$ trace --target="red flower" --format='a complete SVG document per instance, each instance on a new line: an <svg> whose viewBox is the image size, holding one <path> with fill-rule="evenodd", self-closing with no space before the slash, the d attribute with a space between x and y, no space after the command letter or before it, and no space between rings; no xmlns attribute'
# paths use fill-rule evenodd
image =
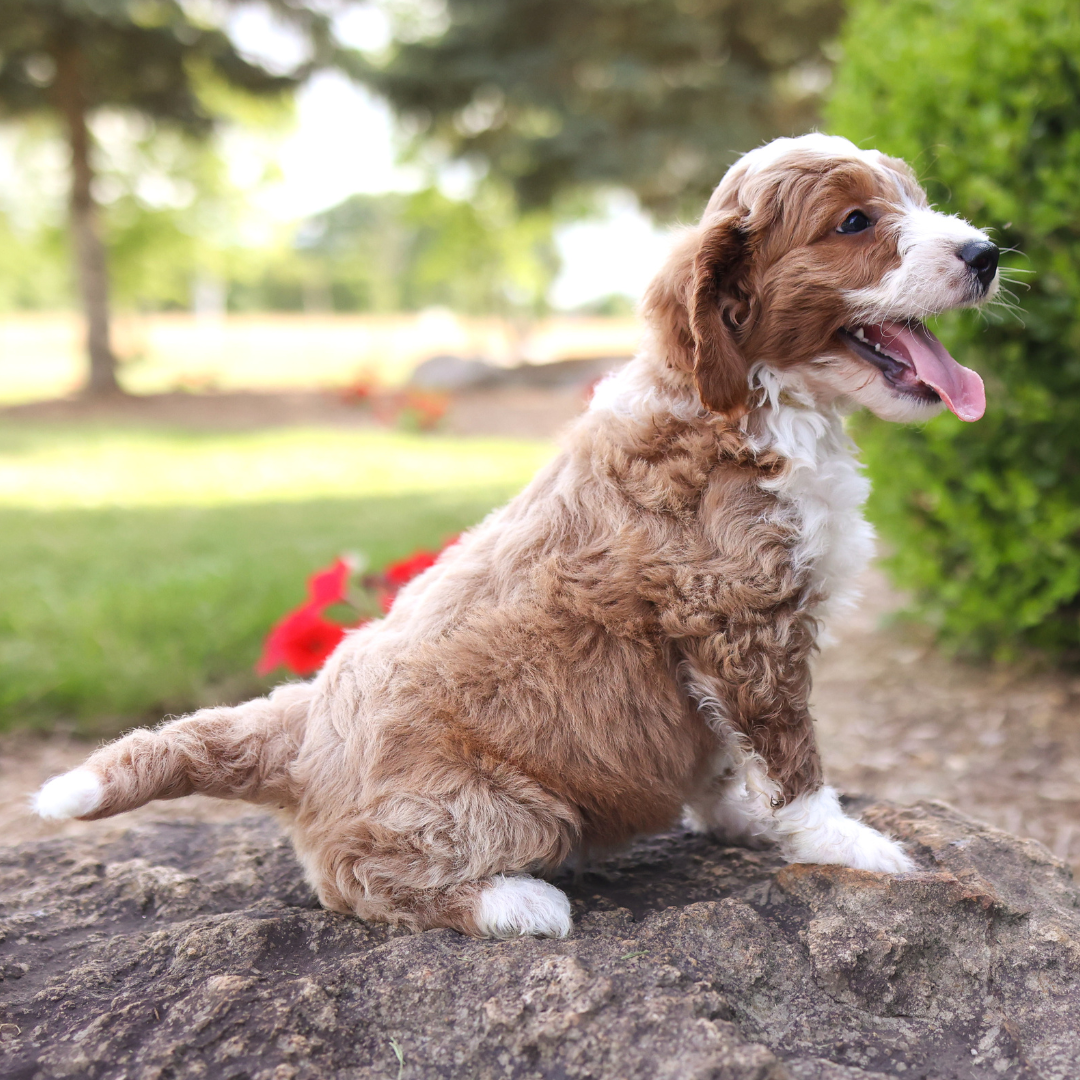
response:
<svg viewBox="0 0 1080 1080"><path fill-rule="evenodd" d="M376 394L378 387L378 381L376 373L369 369L364 369L356 374L351 383L341 388L339 392L341 399L347 403L360 404L365 404Z"/></svg>
<svg viewBox="0 0 1080 1080"><path fill-rule="evenodd" d="M281 664L302 675L316 671L340 642L348 628L325 619L322 613L328 606L346 601L348 580L352 570L351 563L339 557L331 566L312 575L308 582L308 601L287 614L273 626L265 641L262 655L256 666L257 673L265 675Z"/></svg>
<svg viewBox="0 0 1080 1080"><path fill-rule="evenodd" d="M344 637L347 628L323 618L317 605L309 603L289 613L274 626L265 641L263 652L255 670L263 676L283 664L297 674L304 675L318 670Z"/></svg>
<svg viewBox="0 0 1080 1080"><path fill-rule="evenodd" d="M380 423L425 431L434 429L447 412L450 402L449 396L443 393L406 389L400 391L383 393L371 398L373 416Z"/></svg>
<svg viewBox="0 0 1080 1080"><path fill-rule="evenodd" d="M312 575L308 582L308 591L311 603L318 606L320 611L326 607L346 600L347 583L353 567L348 561L339 557L331 566Z"/></svg>
<svg viewBox="0 0 1080 1080"><path fill-rule="evenodd" d="M376 591L384 614L388 614L400 589L435 564L442 552L458 541L460 534L456 534L445 542L438 552L420 550L403 559L389 565L379 574L365 578L365 584Z"/></svg>
<svg viewBox="0 0 1080 1080"><path fill-rule="evenodd" d="M400 589L433 565L438 557L438 552L419 551L404 559L388 565L381 574L374 577L371 582L377 591L383 613L388 615Z"/></svg>
<svg viewBox="0 0 1080 1080"><path fill-rule="evenodd" d="M449 406L449 398L446 394L407 390L399 419L411 420L422 431L433 430L446 414Z"/></svg>
<svg viewBox="0 0 1080 1080"><path fill-rule="evenodd" d="M387 566L383 573L386 584L391 587L399 589L432 566L438 558L438 552L418 551L412 555Z"/></svg>
<svg viewBox="0 0 1080 1080"><path fill-rule="evenodd" d="M266 639L256 670L263 676L282 664L301 676L318 670L344 637L346 631L367 621L344 626L326 619L323 614L326 608L339 603L348 603L348 583L355 566L345 558L338 558L332 565L313 574L308 580L308 598L305 603L288 613L273 626ZM399 590L434 564L442 552L418 551L404 559L391 564L381 573L364 578L364 586L376 592L384 613L388 613ZM455 535L443 545L442 551L458 540Z"/></svg>

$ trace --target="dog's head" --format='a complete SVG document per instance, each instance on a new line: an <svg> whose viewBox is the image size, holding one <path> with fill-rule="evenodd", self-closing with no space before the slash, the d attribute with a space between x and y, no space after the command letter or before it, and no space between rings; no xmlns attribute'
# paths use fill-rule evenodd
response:
<svg viewBox="0 0 1080 1080"><path fill-rule="evenodd" d="M668 362L691 373L704 406L736 419L750 408L750 367L761 362L783 371L799 369L802 384L821 402L849 398L888 420L920 420L935 414L943 403L963 420L978 420L986 405L980 376L958 364L922 323L925 318L950 309L982 304L996 293L998 250L986 235L959 218L933 211L907 164L874 151L863 151L838 136L809 135L775 141L745 155L731 168L713 194L700 225L686 232L645 296L644 312L660 339Z"/></svg>

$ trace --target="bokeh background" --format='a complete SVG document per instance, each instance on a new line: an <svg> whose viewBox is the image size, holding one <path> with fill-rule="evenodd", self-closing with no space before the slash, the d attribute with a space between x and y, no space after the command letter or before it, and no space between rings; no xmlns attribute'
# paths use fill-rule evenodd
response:
<svg viewBox="0 0 1080 1080"><path fill-rule="evenodd" d="M557 431L583 408L595 379L633 353L638 335L633 306L666 253L671 227L694 219L728 164L764 139L820 128L908 159L938 206L990 230L1004 250L1002 300L988 311L942 318L935 328L953 353L985 375L990 409L976 426L946 415L918 429L852 419L875 486L870 510L884 541L862 611L839 625L819 664L814 697L832 780L852 790L902 799L941 798L1080 860L1080 459L1080 10L1069 0L160 0L6 0L0 8L0 732L0 811L13 838L41 829L22 814L25 792L84 753L85 742L169 714L257 693L288 673L256 674L261 645L274 620L303 600L307 575L348 552L373 569L441 544L513 493L554 453ZM212 812L185 799L183 813Z"/></svg>

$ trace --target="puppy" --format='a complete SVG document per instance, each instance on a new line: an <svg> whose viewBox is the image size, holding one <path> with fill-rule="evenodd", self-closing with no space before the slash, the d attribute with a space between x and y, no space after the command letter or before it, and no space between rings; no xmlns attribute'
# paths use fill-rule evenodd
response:
<svg viewBox="0 0 1080 1080"><path fill-rule="evenodd" d="M852 583L872 554L872 533L860 511L868 490L842 426L842 414L861 404L888 421L924 421L946 406L965 421L981 417L985 400L980 376L958 365L921 322L927 315L984 302L996 291L997 247L967 222L933 211L906 164L818 134L773 142L742 157L717 187L698 226L686 230L644 299L645 343L639 356L599 386L588 411L569 431L564 451L516 499L467 534L400 594L388 617L350 633L316 678L234 708L206 709L153 730L138 730L95 752L84 766L48 782L35 797L41 816L94 819L195 792L282 807L308 879L326 908L417 928L450 927L474 936L567 935L572 924L565 894L532 874L553 870L575 852L605 849L671 826L680 816L736 842L775 842L786 859L901 873L913 865L899 844L847 816L823 780L808 703L811 658L822 617L852 599Z"/></svg>

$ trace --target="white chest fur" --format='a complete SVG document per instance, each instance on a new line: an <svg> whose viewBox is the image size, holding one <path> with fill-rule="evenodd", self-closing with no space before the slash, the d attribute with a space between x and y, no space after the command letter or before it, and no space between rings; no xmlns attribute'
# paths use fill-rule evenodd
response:
<svg viewBox="0 0 1080 1080"><path fill-rule="evenodd" d="M857 598L857 579L874 554L874 531L861 512L870 486L855 456L855 447L845 433L840 415L832 410L819 412L797 387L783 385L778 375L767 368L756 372L756 381L766 396L766 405L756 413L754 440L763 449L768 448L788 459L790 465L779 478L764 485L780 499L780 513L794 517L801 538L794 555L809 571L815 589L825 597L816 614L824 618L851 605Z"/></svg>
<svg viewBox="0 0 1080 1080"><path fill-rule="evenodd" d="M855 447L844 431L841 415L834 410L819 410L794 375L782 374L765 365L758 365L751 374L751 385L764 404L751 415L749 434L755 446L782 454L791 464L781 477L764 485L779 498L779 512L792 520L801 537L795 557L808 568L816 591L826 598L815 613L824 618L851 605L858 597L856 581L874 553L874 532L861 511L870 487L855 456ZM589 411L646 416L660 409L691 420L700 418L704 411L696 396L668 400L656 390L654 371L642 361L634 361L602 382L594 392Z"/></svg>

